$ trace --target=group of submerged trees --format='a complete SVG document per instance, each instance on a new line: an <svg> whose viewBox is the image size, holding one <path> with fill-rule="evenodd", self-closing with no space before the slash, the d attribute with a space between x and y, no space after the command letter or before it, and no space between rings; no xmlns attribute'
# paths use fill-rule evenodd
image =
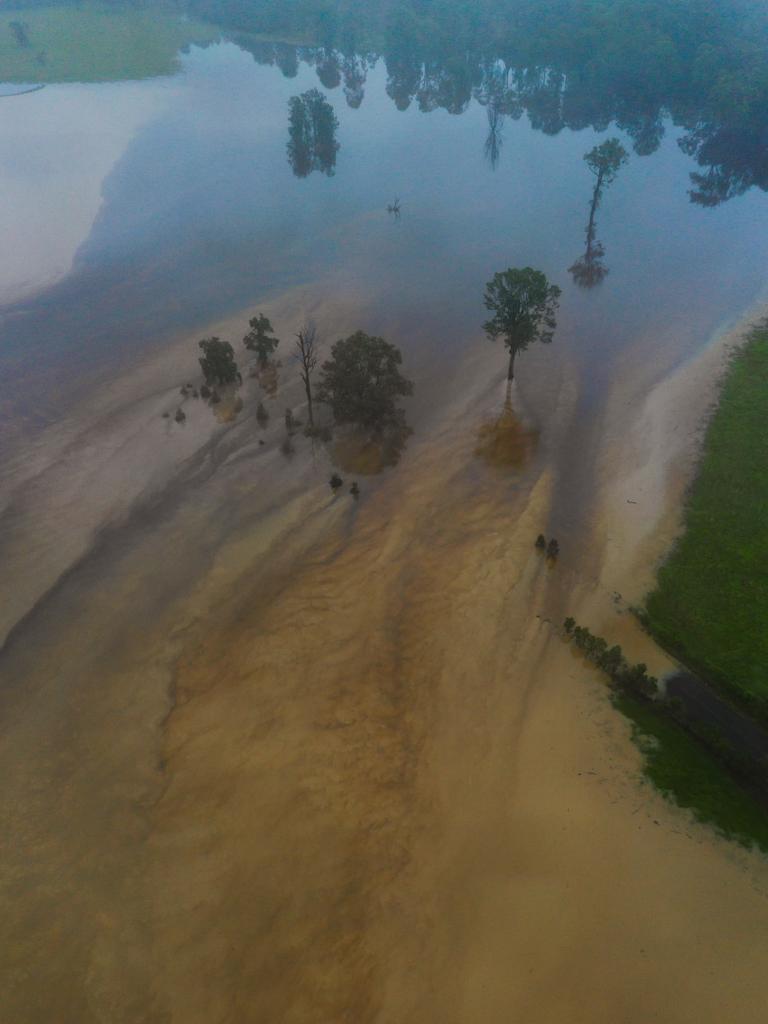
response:
<svg viewBox="0 0 768 1024"><path fill-rule="evenodd" d="M308 322L295 336L295 354L307 400L308 432L315 432L314 400L329 405L335 424L350 424L373 435L406 430L403 413L397 400L412 394L413 384L399 372L402 360L400 349L379 337L360 331L333 344L331 358L322 364L317 394L313 390L313 378L318 362L318 335L316 325ZM501 338L509 354L507 380L513 382L516 357L535 342L548 343L553 339L561 289L547 280L546 274L529 266L497 272L486 286L483 302L491 315L482 327L491 341ZM314 168L332 174L337 146L332 136L337 123L331 107L316 89L291 99L291 136L288 152L297 174L304 176ZM611 184L629 156L617 138L610 138L586 153L584 158L595 179L586 231L586 253L569 268L575 282L582 287L595 287L608 272L603 262L604 248L596 238L596 214L605 188ZM199 360L207 385L226 385L241 379L231 343L212 336L199 342L203 354ZM262 313L251 319L243 342L247 350L255 352L260 367L265 369L280 343L268 318ZM266 415L260 405L261 420Z"/></svg>
<svg viewBox="0 0 768 1024"><path fill-rule="evenodd" d="M359 331L333 345L330 359L323 364L316 396L313 391L313 376L318 360L318 338L316 325L309 323L295 337L295 351L306 396L310 432L314 430L314 399L329 405L336 424L352 424L373 434L405 429L404 416L396 401L411 394L414 385L399 372L402 359L399 349L382 338ZM527 266L496 273L486 286L483 302L491 315L483 326L490 340L502 339L509 354L507 380L513 382L516 357L535 342L548 343L553 339L561 289L549 281L543 272ZM315 169L332 175L337 147L334 136L337 123L333 110L316 88L291 99L289 157L297 175L305 176ZM608 272L604 264L604 246L596 239L596 214L604 192L629 157L617 138L609 138L589 151L584 158L595 179L586 226L586 252L568 269L579 286L590 288L601 282ZM203 354L199 360L207 383L229 384L240 378L231 344L214 337L199 342ZM267 317L260 314L249 321L250 330L243 339L246 348L256 353L260 367L265 367L280 344Z"/></svg>
<svg viewBox="0 0 768 1024"><path fill-rule="evenodd" d="M314 378L319 359L319 334L315 324L309 320L295 335L293 352L307 400L307 434L321 433L315 425L315 402L328 405L335 425L352 426L372 438L381 439L389 432L404 430L404 415L398 404L399 399L412 394L414 384L401 373L402 355L397 346L359 330L332 345L330 357L320 367L317 390L314 386ZM199 359L207 393L201 392L204 397L218 397L213 389L242 381L233 346L226 340L211 336L198 342L202 353ZM268 316L258 314L249 320L249 330L243 338L245 348L256 355L257 372L265 371L280 345ZM296 423L289 409L285 418L290 431ZM257 418L264 423L268 417L260 402Z"/></svg>
<svg viewBox="0 0 768 1024"><path fill-rule="evenodd" d="M399 401L413 394L413 382L401 373L402 355L397 345L359 330L332 345L329 359L321 364L315 385L320 341L316 325L309 320L295 335L293 353L307 401L307 434L325 436L329 428L316 429L315 404L321 403L329 408L334 425L349 426L379 442L389 438L400 448L409 432ZM535 342L550 343L554 334L560 289L549 283L543 272L528 267L508 269L495 275L486 285L485 304L492 316L483 326L490 340L502 339L509 353L508 380L513 381L516 356ZM220 400L216 389L243 381L231 343L213 335L200 341L199 363L205 382L199 394L215 403ZM261 374L271 365L280 342L268 317L261 312L249 320L249 329L242 340L245 348L256 356L256 374ZM263 426L269 416L260 402L256 417ZM295 422L289 409L285 417L291 433Z"/></svg>

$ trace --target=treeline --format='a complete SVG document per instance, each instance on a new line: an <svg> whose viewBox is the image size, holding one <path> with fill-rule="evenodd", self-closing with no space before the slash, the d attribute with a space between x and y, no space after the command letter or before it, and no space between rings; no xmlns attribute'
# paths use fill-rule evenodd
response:
<svg viewBox="0 0 768 1024"><path fill-rule="evenodd" d="M632 665L626 660L620 646L616 645L609 647L605 639L591 633L589 629L578 625L572 617L567 617L564 622L563 627L566 635L585 655L592 662L609 676L613 684L645 698L650 699L654 698L658 691L658 679L648 675L647 667L643 662Z"/></svg>

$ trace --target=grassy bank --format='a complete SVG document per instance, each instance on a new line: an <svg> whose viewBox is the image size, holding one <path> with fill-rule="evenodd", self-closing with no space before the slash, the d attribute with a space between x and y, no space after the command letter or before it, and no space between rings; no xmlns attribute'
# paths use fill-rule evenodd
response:
<svg viewBox="0 0 768 1024"><path fill-rule="evenodd" d="M619 710L632 721L633 737L645 757L645 775L668 798L680 806L689 809L697 820L710 825L723 835L746 846L755 844L768 854L768 817L765 804L746 790L708 750L669 716L662 705L640 701L624 693L615 695L614 701Z"/></svg>
<svg viewBox="0 0 768 1024"><path fill-rule="evenodd" d="M690 809L697 820L712 825L722 834L747 846L756 844L768 854L768 805L765 798L766 776L763 764L734 749L718 723L707 724L688 715L682 700L666 700L658 694L657 679L648 676L645 664L629 665L619 646L609 647L606 640L593 634L570 617L563 623L563 636L608 677L614 706L631 720L633 738L645 757L645 775L670 800L682 807Z"/></svg>
<svg viewBox="0 0 768 1024"><path fill-rule="evenodd" d="M76 7L56 7L0 13L0 81L18 83L91 82L141 79L171 74L178 68L178 52L188 44L210 42L219 35L214 27L196 21L184 20L170 11L128 9L116 10L97 4L86 4Z"/></svg>
<svg viewBox="0 0 768 1024"><path fill-rule="evenodd" d="M660 643L678 655L687 665L752 709L764 721L768 716L768 456L768 322L752 332L743 347L733 356L721 392L719 404L707 430L702 460L686 506L684 532L659 573L657 589L647 598L647 625Z"/></svg>

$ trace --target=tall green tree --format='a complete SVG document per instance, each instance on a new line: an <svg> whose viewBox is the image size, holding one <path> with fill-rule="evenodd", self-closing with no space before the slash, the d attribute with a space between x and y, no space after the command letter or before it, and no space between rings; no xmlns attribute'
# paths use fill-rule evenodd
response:
<svg viewBox="0 0 768 1024"><path fill-rule="evenodd" d="M514 364L517 354L525 350L536 341L547 343L551 342L556 326L556 317L561 291L557 285L550 285L544 273L529 267L508 269L497 273L487 284L484 298L485 306L494 315L482 325L488 337L493 340L501 337L510 354L508 372L508 381L514 380Z"/></svg>
<svg viewBox="0 0 768 1024"><path fill-rule="evenodd" d="M398 348L380 337L368 335L361 330L335 343L331 351L331 358L322 364L317 398L330 405L336 422L340 424L351 423L376 434L402 422L402 414L397 405L398 399L412 394L414 384L401 374L402 355Z"/></svg>
<svg viewBox="0 0 768 1024"><path fill-rule="evenodd" d="M269 319L262 313L249 320L250 330L242 340L246 348L257 353L258 360L262 366L266 364L279 345L279 339L274 336L273 328Z"/></svg>
<svg viewBox="0 0 768 1024"><path fill-rule="evenodd" d="M596 177L595 193L599 194L602 189L612 183L621 168L628 160L628 153L617 138L610 138L586 153L584 159L590 170Z"/></svg>
<svg viewBox="0 0 768 1024"><path fill-rule="evenodd" d="M232 344L215 337L200 340L199 346L203 353L199 360L207 384L217 384L222 385L236 381L240 375L235 359Z"/></svg>
<svg viewBox="0 0 768 1024"><path fill-rule="evenodd" d="M596 239L596 213L602 198L603 190L612 183L623 165L628 161L628 153L618 139L612 138L605 141L585 154L584 159L596 179L593 190L586 232L586 252L569 269L576 284L584 288L592 288L601 282L609 271L604 263L605 251L604 246Z"/></svg>

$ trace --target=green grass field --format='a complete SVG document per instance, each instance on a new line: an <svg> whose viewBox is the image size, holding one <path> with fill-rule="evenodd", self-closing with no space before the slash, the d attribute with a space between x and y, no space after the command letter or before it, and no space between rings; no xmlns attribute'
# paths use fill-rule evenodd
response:
<svg viewBox="0 0 768 1024"><path fill-rule="evenodd" d="M721 392L719 404L707 430L701 464L687 503L684 533L659 573L658 586L646 601L647 624L654 636L692 669L750 707L759 718L768 719L768 323L753 331L732 359Z"/></svg>
<svg viewBox="0 0 768 1024"><path fill-rule="evenodd" d="M644 755L646 776L667 798L682 807L690 809L696 820L714 827L719 833L746 846L756 845L768 854L768 817L766 806L735 781L722 764L657 705L641 702L627 695L617 695L614 699L617 708L631 720L633 728L633 738Z"/></svg>
<svg viewBox="0 0 768 1024"><path fill-rule="evenodd" d="M97 4L86 4L76 7L56 7L0 13L0 82L21 83L90 82L142 79L171 74L178 67L178 52L187 44L209 42L219 37L216 28L199 22L187 21L169 11L131 10L110 10ZM29 46L20 46L12 28L11 22L24 23Z"/></svg>

